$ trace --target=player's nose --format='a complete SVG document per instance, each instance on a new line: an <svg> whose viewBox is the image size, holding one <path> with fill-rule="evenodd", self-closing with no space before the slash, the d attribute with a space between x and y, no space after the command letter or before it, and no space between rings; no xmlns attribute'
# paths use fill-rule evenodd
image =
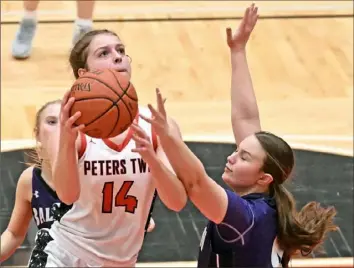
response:
<svg viewBox="0 0 354 268"><path fill-rule="evenodd" d="M231 155L227 157L227 162L232 165L233 164L235 163L235 153L231 154Z"/></svg>
<svg viewBox="0 0 354 268"><path fill-rule="evenodd" d="M113 54L113 61L115 64L123 62L122 61L122 57L121 53L117 52L119 51L114 51Z"/></svg>
<svg viewBox="0 0 354 268"><path fill-rule="evenodd" d="M122 57L120 56L115 56L113 60L115 64L121 63L122 61Z"/></svg>

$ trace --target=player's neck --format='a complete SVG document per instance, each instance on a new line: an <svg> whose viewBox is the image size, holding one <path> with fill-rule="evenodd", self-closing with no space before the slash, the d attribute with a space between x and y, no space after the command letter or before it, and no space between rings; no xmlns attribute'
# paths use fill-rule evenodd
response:
<svg viewBox="0 0 354 268"><path fill-rule="evenodd" d="M118 145L123 143L123 142L127 135L130 129L129 127L128 129L119 135L111 138L109 140Z"/></svg>
<svg viewBox="0 0 354 268"><path fill-rule="evenodd" d="M254 193L267 193L266 189L265 189L262 187L255 186L250 188L234 189L234 190L238 195L243 196Z"/></svg>
<svg viewBox="0 0 354 268"><path fill-rule="evenodd" d="M43 162L41 168L41 174L42 178L46 181L48 185L52 187L53 183L52 182L52 174L50 164L48 163Z"/></svg>

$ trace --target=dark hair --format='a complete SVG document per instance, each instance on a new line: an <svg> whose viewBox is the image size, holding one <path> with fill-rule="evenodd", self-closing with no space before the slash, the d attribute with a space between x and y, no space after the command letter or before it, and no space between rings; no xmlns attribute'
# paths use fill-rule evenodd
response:
<svg viewBox="0 0 354 268"><path fill-rule="evenodd" d="M75 45L72 49L70 53L69 61L74 75L76 79L79 77L78 72L79 68L83 68L87 69L87 64L88 48L91 42L95 36L102 34L106 34L115 36L119 38L117 34L112 31L106 29L102 29L100 30L94 30L90 31L85 34L77 41Z"/></svg>
<svg viewBox="0 0 354 268"><path fill-rule="evenodd" d="M336 211L333 207L325 208L321 207L319 203L315 202L311 202L307 204L298 212L296 208L295 200L291 193L285 188L283 184L289 177L294 166L294 153L290 146L282 139L271 133L262 131L255 134L257 139L267 154L263 167L264 172L272 175L273 181L270 187L271 194L273 194L276 201L278 216L278 239L280 247L284 250L285 262L287 266L291 256L299 252L304 256L309 254L321 245L328 232L337 230L337 226L333 222Z"/></svg>
<svg viewBox="0 0 354 268"><path fill-rule="evenodd" d="M54 104L60 104L61 102L61 100L53 100L55 101L50 101L46 103L37 111L35 119L35 124L33 129L33 133L37 142L39 140L40 126L41 116L45 109ZM39 157L36 151L37 150L30 150L27 154L30 160L25 163L30 166L32 166L33 165L39 167L41 166L42 161Z"/></svg>

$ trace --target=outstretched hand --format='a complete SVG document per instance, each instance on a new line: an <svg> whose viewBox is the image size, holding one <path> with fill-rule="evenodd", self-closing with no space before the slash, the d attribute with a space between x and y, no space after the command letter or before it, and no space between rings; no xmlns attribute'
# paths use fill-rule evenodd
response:
<svg viewBox="0 0 354 268"><path fill-rule="evenodd" d="M245 49L245 47L254 28L257 22L258 16L258 7L256 7L254 3L251 6L247 8L245 12L241 22L238 28L234 34L232 34L232 32L231 28L227 28L226 31L227 39L227 43L230 48L231 51L239 51Z"/></svg>
<svg viewBox="0 0 354 268"><path fill-rule="evenodd" d="M132 152L135 152L140 154L144 161L148 163L156 157L156 153L154 149L153 144L146 132L135 122L133 123L132 123L131 127L134 131L133 137L132 138L135 142L136 147L132 149Z"/></svg>
<svg viewBox="0 0 354 268"><path fill-rule="evenodd" d="M150 118L140 115L140 117L152 125L152 127L157 135L161 138L178 133L179 136L179 130L177 130L175 126L168 119L164 104L165 104L166 99L163 98L161 93L159 89L156 89L157 106L157 110L150 104L148 104L148 107L151 113L152 117Z"/></svg>

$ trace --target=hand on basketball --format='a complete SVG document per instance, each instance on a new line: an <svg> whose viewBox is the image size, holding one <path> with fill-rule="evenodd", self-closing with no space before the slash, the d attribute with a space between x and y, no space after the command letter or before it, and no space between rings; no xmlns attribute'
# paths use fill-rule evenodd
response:
<svg viewBox="0 0 354 268"><path fill-rule="evenodd" d="M149 137L145 131L135 122L133 122L131 126L131 127L134 131L132 138L135 142L136 146L136 148L132 149L132 152L136 152L140 154L144 161L148 163L149 165L149 161L156 157L156 153L153 147L153 145Z"/></svg>
<svg viewBox="0 0 354 268"><path fill-rule="evenodd" d="M237 51L244 50L251 33L253 30L256 24L258 17L258 8L254 6L256 4L252 4L251 6L247 8L240 24L238 28L234 34L232 34L232 32L231 28L227 28L226 31L227 39L227 43L231 50L232 51Z"/></svg>
<svg viewBox="0 0 354 268"><path fill-rule="evenodd" d="M77 112L73 115L70 118L70 110L75 100L72 96L70 99L70 89L64 96L64 97L61 104L60 119L60 136L67 142L73 142L75 143L78 133L78 131L82 130L85 126L83 125L75 126L74 124L79 117L81 116L81 112Z"/></svg>

